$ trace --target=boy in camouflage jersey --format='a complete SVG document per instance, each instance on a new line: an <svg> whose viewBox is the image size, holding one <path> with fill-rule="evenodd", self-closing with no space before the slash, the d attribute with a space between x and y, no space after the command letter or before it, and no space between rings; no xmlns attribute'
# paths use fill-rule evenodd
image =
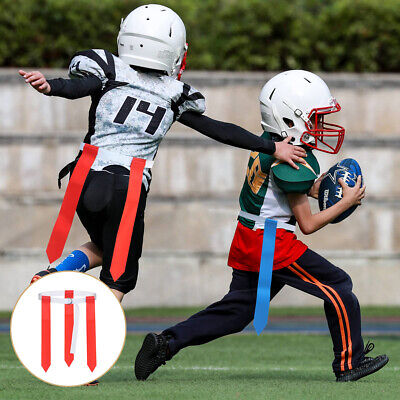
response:
<svg viewBox="0 0 400 400"><path fill-rule="evenodd" d="M49 273L66 270L86 271L102 264L100 279L110 287L119 300L127 293L135 288L142 249L146 201L151 181L150 163L155 159L160 144L172 125L176 121L220 142L242 148L275 154L277 158L286 160L296 169L294 162L305 154L302 148L288 144L290 137L283 143L275 143L255 135L235 125L211 119L205 116L205 99L199 91L180 80L185 64L187 48L185 26L177 14L164 5L148 4L133 10L122 23L118 38L118 57L104 49L92 49L79 52L72 58L69 68L70 79L56 79L48 80L38 71L18 71L25 81L39 92L46 95L74 99L91 96L88 131L83 143L97 148L102 157L96 157L83 186L76 211L91 240L74 251L57 266L37 273L32 282ZM127 196L131 162L134 157L146 160L142 178L142 184L132 234L126 238L129 242L129 250L122 274L116 280L110 270L119 229ZM82 152L60 172L59 180L75 169Z"/></svg>

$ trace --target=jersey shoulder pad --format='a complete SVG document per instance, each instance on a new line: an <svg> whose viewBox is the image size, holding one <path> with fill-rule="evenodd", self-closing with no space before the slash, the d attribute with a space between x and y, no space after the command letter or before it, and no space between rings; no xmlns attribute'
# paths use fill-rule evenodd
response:
<svg viewBox="0 0 400 400"><path fill-rule="evenodd" d="M280 189L287 193L307 193L314 181L318 176L320 172L320 168L317 160L311 152L307 152L307 156L304 164L295 162L300 168L297 170L293 168L288 164L278 160L272 164L271 169L273 173L276 183Z"/></svg>
<svg viewBox="0 0 400 400"><path fill-rule="evenodd" d="M70 63L69 70L69 76L72 78L79 78L92 75L97 77L102 81L103 85L109 80L115 80L116 73L115 72L115 62L113 54L106 50L98 49L91 49L78 52L75 54Z"/></svg>
<svg viewBox="0 0 400 400"><path fill-rule="evenodd" d="M175 80L176 84L178 84L177 89L177 93L171 100L171 107L175 115L175 119L179 119L183 112L190 111L200 113L204 113L206 108L205 105L205 99L203 95L196 89L185 83Z"/></svg>

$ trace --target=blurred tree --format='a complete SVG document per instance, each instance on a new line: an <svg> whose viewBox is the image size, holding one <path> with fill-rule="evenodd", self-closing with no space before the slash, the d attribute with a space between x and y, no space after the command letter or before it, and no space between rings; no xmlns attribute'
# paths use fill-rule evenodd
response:
<svg viewBox="0 0 400 400"><path fill-rule="evenodd" d="M189 44L188 69L241 70L280 70L292 68L300 68L313 70L370 72L377 71L400 71L400 0L204 0L200 1L186 0L157 0L178 12L186 24ZM0 66L67 67L69 60L76 51L88 48L104 48L116 52L116 40L121 18L146 1L134 0L0 0Z"/></svg>

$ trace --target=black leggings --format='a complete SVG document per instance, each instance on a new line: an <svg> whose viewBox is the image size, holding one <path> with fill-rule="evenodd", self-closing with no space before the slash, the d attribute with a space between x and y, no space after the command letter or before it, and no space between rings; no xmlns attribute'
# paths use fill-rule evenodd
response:
<svg viewBox="0 0 400 400"><path fill-rule="evenodd" d="M110 166L101 171L90 170L83 189L77 208L77 213L91 240L97 247L103 251L103 261L100 279L111 288L126 293L133 289L136 285L138 273L138 261L141 256L144 230L144 212L146 204L147 193L143 184L141 193L125 271L123 275L114 283L110 273L110 269L116 238L126 199L129 180L129 170L119 166Z"/></svg>
<svg viewBox="0 0 400 400"><path fill-rule="evenodd" d="M333 343L334 359L332 366L335 372L351 369L362 361L364 357L361 333L361 320L359 303L352 291L352 281L348 274L328 261L318 254L308 249L297 261L287 267L273 272L271 291L271 300L286 284L302 291L323 299L325 312ZM164 331L163 334L171 337L169 345L172 356L184 347L202 344L226 335L242 331L253 319L256 300L258 280L258 273L238 270L234 270L229 292L222 299L184 321Z"/></svg>

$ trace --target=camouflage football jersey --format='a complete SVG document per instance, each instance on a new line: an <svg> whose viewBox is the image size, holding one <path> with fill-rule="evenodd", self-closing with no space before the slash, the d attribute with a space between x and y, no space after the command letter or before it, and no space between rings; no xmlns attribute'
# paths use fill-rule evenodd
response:
<svg viewBox="0 0 400 400"><path fill-rule="evenodd" d="M92 96L92 102L89 114L89 129L84 142L108 150L132 157L154 160L159 144L170 128L173 122L178 119L183 112L190 111L201 113L205 112L205 101L203 96L197 91L188 85L161 73L136 70L108 51L96 49L83 51L76 54L71 61L69 68L69 76L74 79L92 75L98 77L102 83L102 90L97 94ZM91 168L99 171L111 163L104 159L97 159ZM145 169L143 181L147 190L151 179L150 169Z"/></svg>
<svg viewBox="0 0 400 400"><path fill-rule="evenodd" d="M289 193L307 193L320 173L320 168L317 160L313 154L312 149L306 147L307 157L305 158L306 164L295 163L299 166L299 170L296 170L284 162L277 160L271 155L256 152L252 152L249 159L245 181L242 188L239 200L240 206L242 211L265 218L269 218L278 221L295 225L296 221L290 207L286 194ZM264 225L260 222L255 222L239 216L239 221L248 228L255 229L263 229ZM267 139L271 139L270 133L264 132L262 136Z"/></svg>

